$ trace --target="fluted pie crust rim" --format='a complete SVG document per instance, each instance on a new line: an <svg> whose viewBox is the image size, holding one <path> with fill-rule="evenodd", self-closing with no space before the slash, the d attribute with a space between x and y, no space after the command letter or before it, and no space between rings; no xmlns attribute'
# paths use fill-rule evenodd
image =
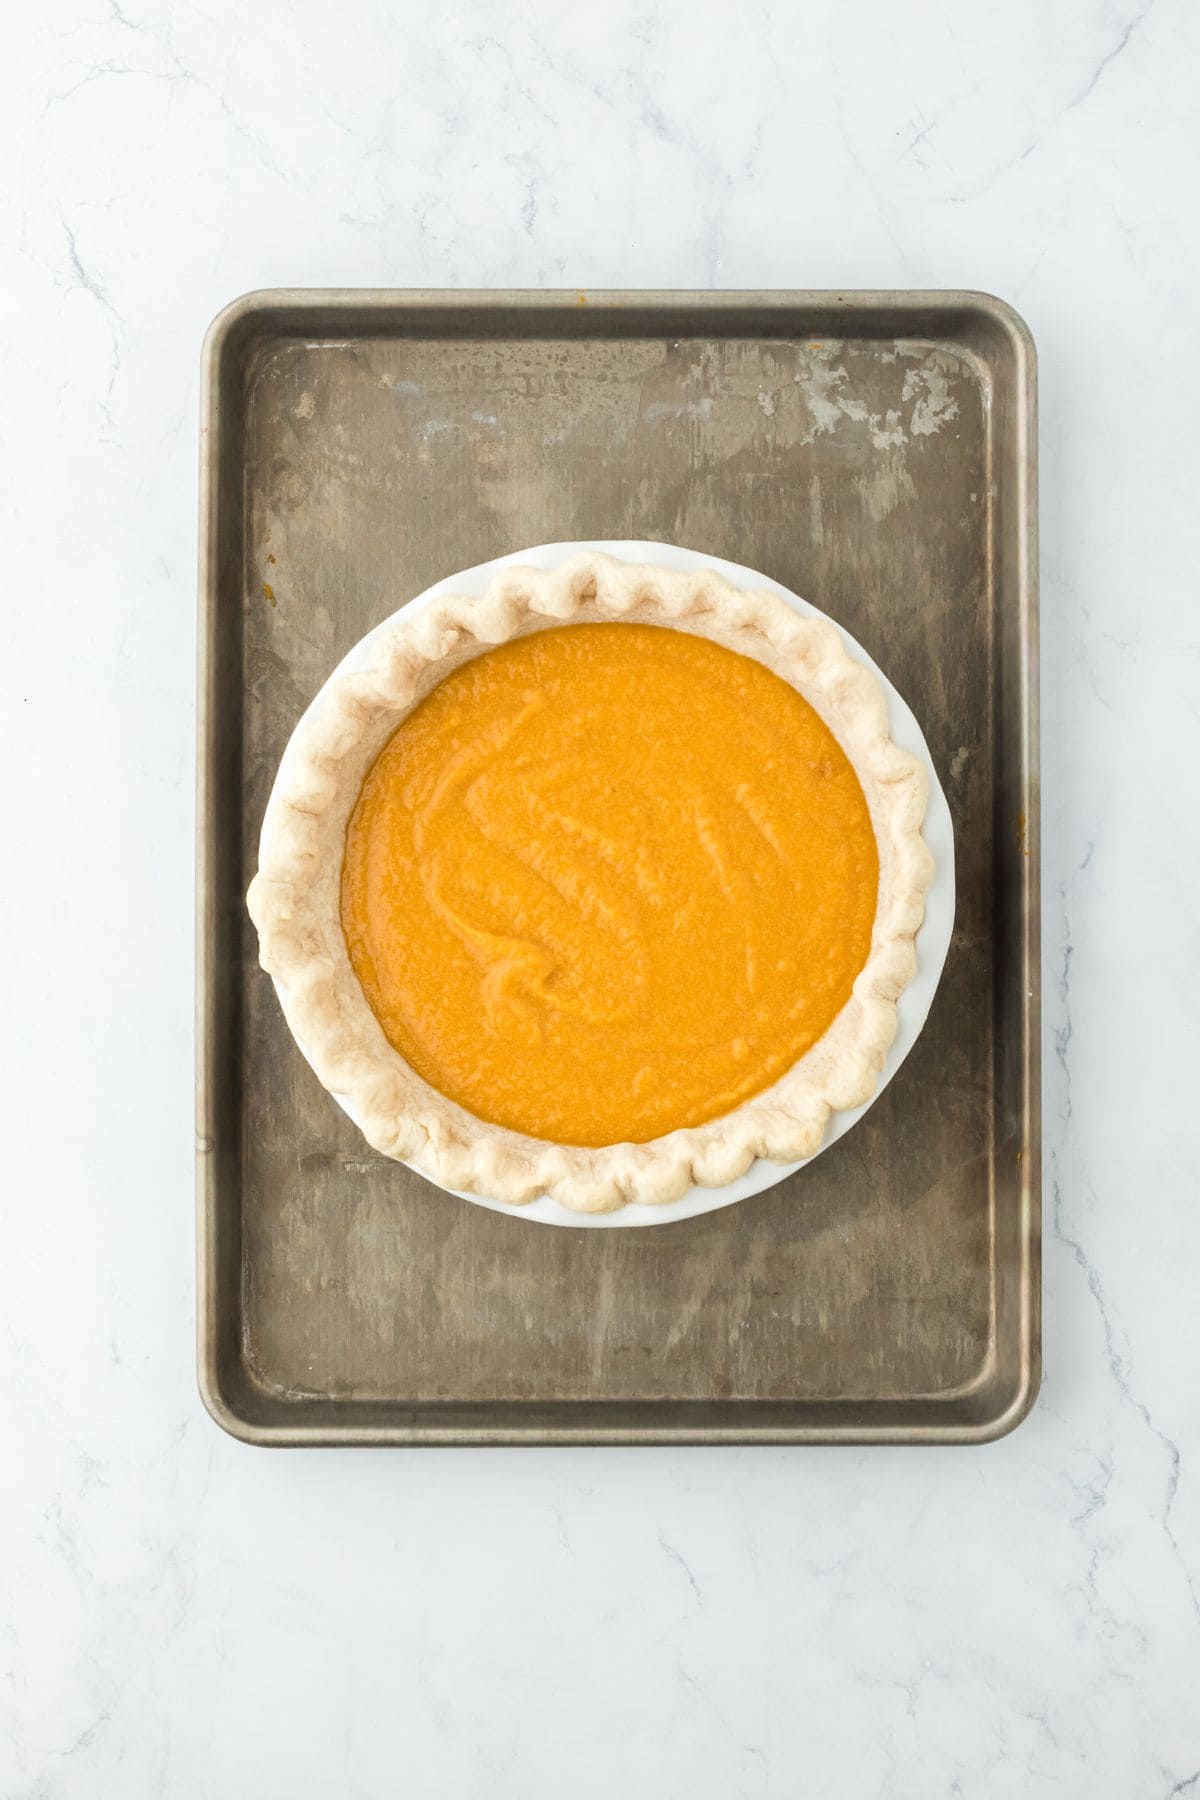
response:
<svg viewBox="0 0 1200 1800"><path fill-rule="evenodd" d="M858 1107L873 1095L897 1026L897 1001L915 971L915 944L935 866L922 834L928 779L923 762L890 739L885 689L873 671L852 657L831 622L802 616L776 594L739 590L710 568L683 572L587 552L548 570L509 566L496 574L481 597L441 595L398 619L371 647L369 667L336 675L291 741L263 821L258 870L247 894L263 967L274 979L288 1023L324 1086L342 1099L372 1146L444 1186L520 1206L546 1194L575 1212L607 1212L631 1202L656 1205L677 1201L691 1186L722 1187L742 1175L756 1158L791 1163L815 1155L832 1112ZM401 721L452 669L504 642L544 629L599 620L625 620L689 631L753 658L798 689L838 739L863 785L879 853L879 893L870 950L847 1003L821 1038L775 1083L725 1116L642 1143L590 1148L554 1144L487 1123L435 1090L389 1044L353 972L341 926L340 894L346 827L368 769Z"/></svg>

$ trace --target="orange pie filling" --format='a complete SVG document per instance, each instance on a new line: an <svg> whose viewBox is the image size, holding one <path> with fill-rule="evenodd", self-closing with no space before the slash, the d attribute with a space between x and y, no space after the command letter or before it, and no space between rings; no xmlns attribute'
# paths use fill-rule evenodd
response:
<svg viewBox="0 0 1200 1800"><path fill-rule="evenodd" d="M507 643L460 667L431 692L397 729L369 771L348 826L340 906L352 967L391 1045L435 1088L482 1119L538 1138L580 1147L644 1141L721 1116L773 1084L828 1030L868 957L877 901L879 858L866 800L852 765L818 714L791 685L748 657L681 630L624 623L566 625Z"/></svg>

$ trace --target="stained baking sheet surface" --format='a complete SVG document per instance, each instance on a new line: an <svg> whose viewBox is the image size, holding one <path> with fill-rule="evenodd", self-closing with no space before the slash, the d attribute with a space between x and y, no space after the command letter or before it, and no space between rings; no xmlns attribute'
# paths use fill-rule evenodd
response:
<svg viewBox="0 0 1200 1800"><path fill-rule="evenodd" d="M265 293L234 304L213 327L205 353L199 911L200 1366L205 1401L228 1428L261 1442L964 1440L997 1435L1023 1415L1038 1375L1036 588L1032 345L1018 319L997 302L975 295L448 295ZM762 569L839 619L887 671L920 718L955 817L959 914L946 972L924 1035L866 1119L814 1164L773 1191L711 1216L645 1233L548 1231L462 1203L370 1151L303 1064L261 970L243 903L267 790L292 725L335 662L373 623L443 574L526 543L614 536L676 541Z"/></svg>

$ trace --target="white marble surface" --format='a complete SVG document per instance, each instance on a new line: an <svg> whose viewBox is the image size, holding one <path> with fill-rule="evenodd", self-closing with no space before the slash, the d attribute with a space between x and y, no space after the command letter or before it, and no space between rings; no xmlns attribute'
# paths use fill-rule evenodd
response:
<svg viewBox="0 0 1200 1800"><path fill-rule="evenodd" d="M1195 550L1198 10L1183 0L747 4L348 4L53 0L7 9L0 46L3 607L0 620L4 1113L0 1425L0 1796L36 1800L449 1796L734 1796L1154 1800L1200 1791L1200 1465L1197 1117L1200 662ZM191 1347L191 769L197 346L208 317L235 292L266 284L558 284L590 285L964 285L1001 292L1029 318L1042 352L1047 1062L1047 1341L1044 1398L1017 1435L981 1451L257 1453L224 1438L199 1410Z"/></svg>

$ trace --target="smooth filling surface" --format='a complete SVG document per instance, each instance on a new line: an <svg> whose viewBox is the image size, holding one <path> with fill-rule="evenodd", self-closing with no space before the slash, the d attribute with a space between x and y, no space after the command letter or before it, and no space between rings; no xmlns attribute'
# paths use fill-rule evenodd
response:
<svg viewBox="0 0 1200 1800"><path fill-rule="evenodd" d="M559 627L502 645L454 671L402 722L369 771L347 828L341 915L352 966L390 1043L431 1085L482 1119L543 1139L581 1147L644 1140L719 1117L772 1084L821 1037L846 1002L869 952L880 870L865 794L847 757L814 709L788 683L751 659L685 631L618 622Z"/></svg>

